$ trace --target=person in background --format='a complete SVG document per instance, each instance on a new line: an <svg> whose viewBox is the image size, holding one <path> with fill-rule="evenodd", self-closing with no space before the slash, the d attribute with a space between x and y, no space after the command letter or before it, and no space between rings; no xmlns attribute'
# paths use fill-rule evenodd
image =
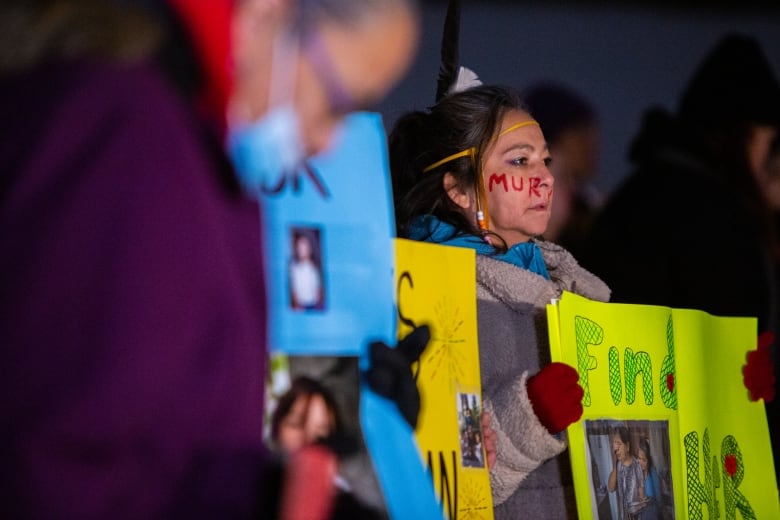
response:
<svg viewBox="0 0 780 520"><path fill-rule="evenodd" d="M258 204L241 194L240 182L223 151L223 137L236 120L248 125L270 114L269 88L283 79L271 68L270 56L292 34L316 35L316 42L285 48L284 67L298 74L285 102L299 131L282 137L278 144L301 149L304 156L324 149L345 111L379 100L406 70L417 41L417 11L409 1L186 1L128 3L91 0L10 0L0 3L0 123L4 137L0 145L0 288L0 342L2 349L0 397L0 516L7 518L241 518L273 516L278 509L282 518L324 518L330 510L335 459L317 446L290 462L280 479L261 443L266 357L264 280ZM175 20L192 43L190 57L197 81L189 97L174 81L157 53L171 36L156 10Z"/></svg>
<svg viewBox="0 0 780 520"><path fill-rule="evenodd" d="M583 96L565 85L549 82L542 82L533 85L524 91L524 98L533 117L540 123L554 159L549 168L555 179L555 195L550 221L544 235L546 239L559 244L578 258L585 240L602 204L602 196L593 184L599 168L600 140L600 130L595 108Z"/></svg>
<svg viewBox="0 0 780 520"><path fill-rule="evenodd" d="M617 492L618 513L617 518L621 520L631 520L640 507L645 501L645 489L642 469L637 459L632 452L632 446L628 428L621 426L612 431L612 449L615 464L608 478L607 488L611 492Z"/></svg>
<svg viewBox="0 0 780 520"><path fill-rule="evenodd" d="M777 172L772 170L773 149L776 158L780 125L780 85L757 40L743 35L730 33L719 40L697 68L681 96L675 114L660 108L649 109L629 154L636 169L608 201L594 225L581 258L583 265L605 279L612 289L614 302L660 305L703 310L718 316L757 316L759 333L770 342L777 334L780 317L780 239L775 222L780 206L777 191ZM777 387L776 379L778 356L775 345L763 344L746 373L746 385L766 391L749 393L752 400L764 398L776 461L780 456L780 419L777 402L773 400Z"/></svg>
<svg viewBox="0 0 780 520"><path fill-rule="evenodd" d="M650 444L648 438L641 438L638 442L637 459L642 470L644 478L645 490L645 496L648 502L640 511L637 516L641 520L658 520L660 517L660 508L662 503L661 492L662 491L660 478L656 469L650 449Z"/></svg>
<svg viewBox="0 0 780 520"><path fill-rule="evenodd" d="M575 369L562 363L550 363L545 306L565 289L602 302L609 298L609 289L598 278L581 268L573 257L561 247L540 238L549 222L555 181L548 168L550 153L538 122L532 119L516 91L503 87L479 85L445 95L430 110L407 113L398 120L389 137L391 168L398 234L407 238L475 250L480 369L484 406L497 438L494 463L490 472L495 518L576 518L573 483L564 439L558 434L582 415L582 392Z"/></svg>
<svg viewBox="0 0 780 520"><path fill-rule="evenodd" d="M332 435L342 433L341 418L336 402L330 391L313 379L303 376L298 376L292 382L289 389L280 397L272 416L270 434L271 440L275 448L282 453L287 455L297 452L303 447L326 439Z"/></svg>
<svg viewBox="0 0 780 520"><path fill-rule="evenodd" d="M289 389L280 396L271 418L270 440L275 450L286 458L292 457L306 447L318 444L342 446L348 442L344 422L334 395L329 389L319 382L306 376L297 376L292 382ZM388 518L386 514L372 506L361 502L353 493L349 482L337 472L334 476L334 485L338 489L330 519L353 519L351 518L372 519Z"/></svg>

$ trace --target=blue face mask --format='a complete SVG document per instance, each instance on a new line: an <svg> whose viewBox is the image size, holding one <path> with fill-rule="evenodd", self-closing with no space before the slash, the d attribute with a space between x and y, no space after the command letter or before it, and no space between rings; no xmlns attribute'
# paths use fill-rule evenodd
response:
<svg viewBox="0 0 780 520"><path fill-rule="evenodd" d="M257 121L229 131L227 146L241 184L246 192L255 196L259 196L263 188L277 184L284 177L293 175L302 165L306 157L305 149L300 133L297 113L291 104L285 104L271 110Z"/></svg>
<svg viewBox="0 0 780 520"><path fill-rule="evenodd" d="M297 67L289 65L297 63L299 48L299 35L292 33L283 33L275 40L271 66L268 104L271 108L268 112L257 120L240 122L229 128L227 139L227 150L232 160L240 182L245 192L258 198L265 188L278 184L287 177L294 175L302 165L307 156L300 131L300 120L292 102L297 79Z"/></svg>

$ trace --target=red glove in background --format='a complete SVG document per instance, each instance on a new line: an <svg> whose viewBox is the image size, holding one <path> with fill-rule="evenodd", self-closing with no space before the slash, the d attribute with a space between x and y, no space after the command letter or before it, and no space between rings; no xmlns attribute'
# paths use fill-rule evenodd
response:
<svg viewBox="0 0 780 520"><path fill-rule="evenodd" d="M758 336L758 348L753 351L749 351L746 356L747 364L742 369L744 386L749 390L749 396L752 401L756 401L763 398L765 402L770 402L774 400L775 396L775 376L769 348L774 341L774 335L771 331L767 331Z"/></svg>
<svg viewBox="0 0 780 520"><path fill-rule="evenodd" d="M581 401L584 394L582 387L578 383L579 375L573 367L559 362L553 362L527 380L527 388L528 396L537 417L550 433L554 434L562 431L571 424L577 421L582 416L583 410Z"/></svg>

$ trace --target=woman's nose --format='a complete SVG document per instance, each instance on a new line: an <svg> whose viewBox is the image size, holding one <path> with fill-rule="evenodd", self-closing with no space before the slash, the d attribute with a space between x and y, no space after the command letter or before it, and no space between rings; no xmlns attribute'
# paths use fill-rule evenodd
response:
<svg viewBox="0 0 780 520"><path fill-rule="evenodd" d="M555 179L551 172L547 166L543 166L540 177L540 186L542 187L553 188Z"/></svg>

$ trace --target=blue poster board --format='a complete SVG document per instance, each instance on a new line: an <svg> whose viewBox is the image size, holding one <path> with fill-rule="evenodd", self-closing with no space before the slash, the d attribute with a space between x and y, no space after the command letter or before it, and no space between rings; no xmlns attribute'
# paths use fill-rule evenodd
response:
<svg viewBox="0 0 780 520"><path fill-rule="evenodd" d="M356 113L348 116L329 151L312 159L298 172L263 181L261 191L264 222L269 319L269 343L272 350L294 356L356 356L365 368L368 343L379 340L392 345L396 343L396 317L393 280L394 256L393 246L394 226L386 137L380 114ZM360 395L360 421L365 439L391 518L442 518L441 510L436 502L431 481L425 470L412 431L392 403L374 393L361 382Z"/></svg>

